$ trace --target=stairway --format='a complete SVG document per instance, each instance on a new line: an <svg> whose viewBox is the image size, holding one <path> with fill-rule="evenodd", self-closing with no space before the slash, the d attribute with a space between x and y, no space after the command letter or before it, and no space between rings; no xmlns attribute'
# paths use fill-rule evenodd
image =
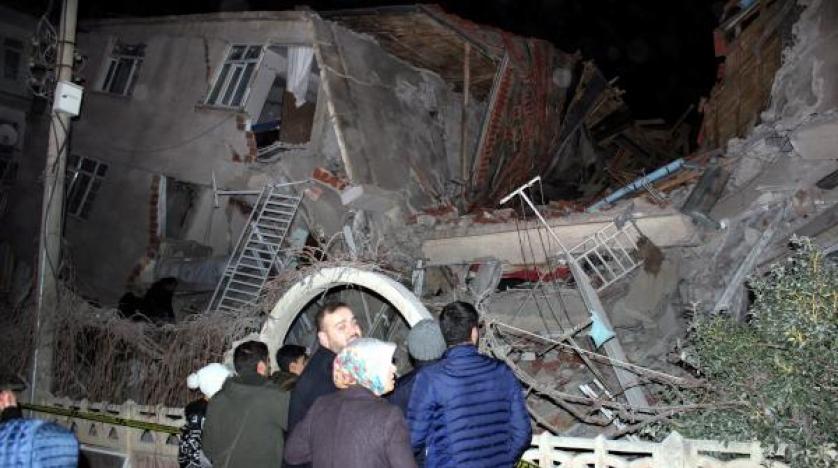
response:
<svg viewBox="0 0 838 468"><path fill-rule="evenodd" d="M267 280L271 274L281 271L284 266L285 257L282 247L301 201L301 197L280 192L281 187L267 184L260 193L251 213L247 224L241 234L210 301L207 310L237 311L256 304Z"/></svg>

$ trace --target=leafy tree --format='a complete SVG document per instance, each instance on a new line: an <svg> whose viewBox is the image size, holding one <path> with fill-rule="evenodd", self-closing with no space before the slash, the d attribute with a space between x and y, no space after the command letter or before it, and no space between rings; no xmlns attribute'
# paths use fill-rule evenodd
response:
<svg viewBox="0 0 838 468"><path fill-rule="evenodd" d="M668 422L669 429L676 429L687 437L720 439L733 441L756 439L769 446L785 448L785 457L795 466L836 466L835 444L838 439L838 306L838 266L808 240L793 238L794 253L784 261L773 266L767 275L749 280L755 299L749 310L749 322L741 323L720 315L696 318L689 335L683 360L710 384L707 388L663 394L666 401L682 403L720 403L720 409L682 414Z"/></svg>

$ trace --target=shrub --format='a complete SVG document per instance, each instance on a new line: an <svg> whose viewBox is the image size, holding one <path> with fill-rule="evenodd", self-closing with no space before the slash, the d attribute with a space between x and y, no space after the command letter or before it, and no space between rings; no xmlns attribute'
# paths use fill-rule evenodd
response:
<svg viewBox="0 0 838 468"><path fill-rule="evenodd" d="M681 414L667 424L688 437L733 440L757 439L770 446L786 448L785 456L795 466L835 466L835 444L838 439L838 290L838 267L807 239L793 239L794 253L784 261L773 266L767 275L749 280L755 298L749 310L748 323L737 322L726 316L696 317L690 332L683 360L711 385L706 389L662 395L669 402L690 403L737 402L734 407Z"/></svg>

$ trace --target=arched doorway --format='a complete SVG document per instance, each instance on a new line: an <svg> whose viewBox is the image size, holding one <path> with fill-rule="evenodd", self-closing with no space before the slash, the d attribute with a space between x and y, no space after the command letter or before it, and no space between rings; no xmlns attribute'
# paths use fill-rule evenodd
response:
<svg viewBox="0 0 838 468"><path fill-rule="evenodd" d="M260 333L260 340L268 344L272 361L277 349L284 343L295 343L311 347L316 342L314 316L320 303L330 300L340 300L350 304L362 328L364 335L397 342L401 348L396 357L401 371L407 364L407 355L403 345L407 330L420 320L433 317L414 294L395 280L381 273L350 267L333 267L319 270L294 284L279 300L272 310Z"/></svg>

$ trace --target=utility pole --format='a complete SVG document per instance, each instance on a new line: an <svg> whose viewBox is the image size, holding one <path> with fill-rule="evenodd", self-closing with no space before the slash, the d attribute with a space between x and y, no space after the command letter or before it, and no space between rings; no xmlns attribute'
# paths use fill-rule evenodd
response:
<svg viewBox="0 0 838 468"><path fill-rule="evenodd" d="M67 145L71 122L68 114L57 112L53 109L51 117L48 147L44 172L44 186L39 247L35 341L30 387L30 399L33 403L51 394L55 329L55 316L59 298L58 280L61 251ZM56 67L57 82L72 81L76 30L78 0L64 0L59 25L59 35L57 48Z"/></svg>

